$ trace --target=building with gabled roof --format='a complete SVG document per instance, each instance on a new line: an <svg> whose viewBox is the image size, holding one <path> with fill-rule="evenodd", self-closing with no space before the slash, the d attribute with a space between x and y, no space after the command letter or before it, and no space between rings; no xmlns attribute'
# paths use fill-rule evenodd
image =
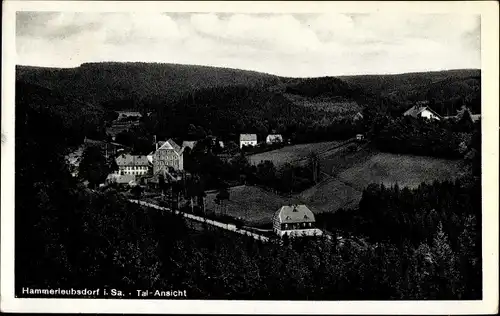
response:
<svg viewBox="0 0 500 316"><path fill-rule="evenodd" d="M281 237L285 235L294 236L318 236L322 235L322 231L316 228L315 223L315 217L312 211L305 205L287 205L282 207L274 213L272 220L274 233Z"/></svg>
<svg viewBox="0 0 500 316"><path fill-rule="evenodd" d="M420 104L416 104L406 111L405 111L403 115L406 116L410 116L416 118L423 118L439 120L443 119L443 117L429 107L428 106L424 106Z"/></svg>
<svg viewBox="0 0 500 316"><path fill-rule="evenodd" d="M241 134L240 137L240 148L243 148L243 146L256 146L257 144L257 135L255 134Z"/></svg>
<svg viewBox="0 0 500 316"><path fill-rule="evenodd" d="M156 145L156 150L152 156L153 170L153 174L164 173L168 173L169 166L176 170L183 170L183 148L178 145L171 139L164 142L158 142Z"/></svg>
<svg viewBox="0 0 500 316"><path fill-rule="evenodd" d="M122 175L146 175L149 171L150 167L150 163L146 155L137 155L123 154L118 156L115 160L118 167L118 173Z"/></svg>

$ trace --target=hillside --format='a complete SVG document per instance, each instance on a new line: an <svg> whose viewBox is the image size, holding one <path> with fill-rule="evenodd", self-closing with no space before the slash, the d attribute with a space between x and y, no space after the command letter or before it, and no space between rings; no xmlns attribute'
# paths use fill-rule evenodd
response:
<svg viewBox="0 0 500 316"><path fill-rule="evenodd" d="M61 91L73 97L78 97L97 105L106 105L121 108L137 107L140 103L160 97L164 101L172 101L191 91L205 88L243 85L248 87L273 85L278 83L278 77L262 73L233 69L202 66L171 64L143 63L126 63L107 62L103 63L84 63L80 67L62 69L24 66L16 66L16 79Z"/></svg>
<svg viewBox="0 0 500 316"><path fill-rule="evenodd" d="M16 111L16 128L22 124L27 124L29 117L24 115L24 113L44 113L61 124L62 130L59 131L65 138L69 144L75 144L82 140L85 135L89 136L104 129L104 119L106 112L101 108L51 89L20 81L16 81L16 97L15 101ZM48 122L35 122L42 127Z"/></svg>
<svg viewBox="0 0 500 316"><path fill-rule="evenodd" d="M410 73L390 75L374 75L344 76L338 77L346 82L359 88L367 95L380 96L387 98L395 103L408 105L415 101L423 100L427 100L431 102L431 106L442 115L454 115L456 111L464 102L475 113L480 113L481 77L481 71L478 69L462 69L456 70L414 73Z"/></svg>

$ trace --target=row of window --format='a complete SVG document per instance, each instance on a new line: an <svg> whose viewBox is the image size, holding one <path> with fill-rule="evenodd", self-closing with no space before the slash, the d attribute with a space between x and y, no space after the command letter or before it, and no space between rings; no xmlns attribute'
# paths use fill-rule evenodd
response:
<svg viewBox="0 0 500 316"><path fill-rule="evenodd" d="M149 168L146 166L125 166L127 167L123 167L120 169L129 170L146 170Z"/></svg>
<svg viewBox="0 0 500 316"><path fill-rule="evenodd" d="M300 229L305 229L314 228L314 227L313 223L309 222L310 223L301 223L285 224L281 224L281 230Z"/></svg>

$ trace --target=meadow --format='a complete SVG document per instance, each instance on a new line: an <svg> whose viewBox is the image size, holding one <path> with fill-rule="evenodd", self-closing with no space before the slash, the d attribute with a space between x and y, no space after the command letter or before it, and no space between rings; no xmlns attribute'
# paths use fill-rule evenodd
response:
<svg viewBox="0 0 500 316"><path fill-rule="evenodd" d="M219 213L224 213L235 218L240 218L244 221L246 225L259 225L271 223L272 216L281 206L293 203L301 203L297 198L287 198L255 186L239 186L230 188L229 192L230 196L229 200L224 201L223 209L215 203L216 192L207 194L206 201L207 211L213 211Z"/></svg>
<svg viewBox="0 0 500 316"><path fill-rule="evenodd" d="M337 141L330 141L328 142L324 142L301 144L294 145L290 146L286 146L282 148L266 152L256 154L248 156L248 159L251 164L257 164L261 162L267 160L272 161L275 166L279 166L287 163L291 163L303 159L307 158L310 153L315 152L318 154L322 153L336 147L343 142Z"/></svg>
<svg viewBox="0 0 500 316"><path fill-rule="evenodd" d="M295 197L301 200L313 209L322 212L333 212L340 208L352 208L356 207L361 198L363 190L371 183L383 184L389 186L397 184L401 187L415 188L423 182L430 183L436 180L452 180L468 173L461 160L450 160L419 156L390 154L389 153L371 152L365 148L360 148L357 152L348 153L338 153L328 159L322 160L323 180L315 186L300 193Z"/></svg>

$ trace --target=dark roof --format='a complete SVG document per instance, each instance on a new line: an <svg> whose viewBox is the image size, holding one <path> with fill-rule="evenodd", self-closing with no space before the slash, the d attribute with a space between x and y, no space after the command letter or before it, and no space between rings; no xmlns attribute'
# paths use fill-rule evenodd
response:
<svg viewBox="0 0 500 316"><path fill-rule="evenodd" d="M240 141L257 141L257 135L255 134L241 134L240 137Z"/></svg>
<svg viewBox="0 0 500 316"><path fill-rule="evenodd" d="M294 223L311 222L315 222L315 217L311 210L305 205L292 205L290 206L283 206L275 213L273 217L273 221L277 220L281 223Z"/></svg>
<svg viewBox="0 0 500 316"><path fill-rule="evenodd" d="M149 164L149 160L148 160L146 155L136 155L122 154L116 158L116 162L118 166L148 166Z"/></svg>

